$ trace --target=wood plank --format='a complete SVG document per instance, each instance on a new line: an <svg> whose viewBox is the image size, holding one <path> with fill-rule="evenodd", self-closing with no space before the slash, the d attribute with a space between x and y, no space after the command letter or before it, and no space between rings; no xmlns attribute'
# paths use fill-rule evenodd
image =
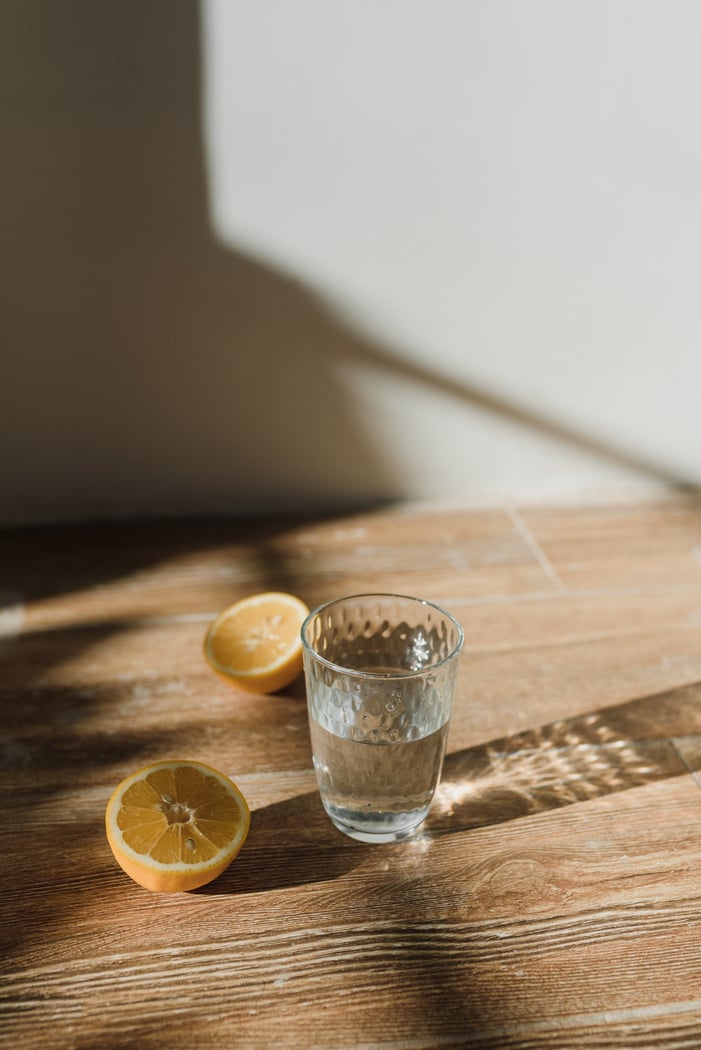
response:
<svg viewBox="0 0 701 1050"><path fill-rule="evenodd" d="M345 516L331 520L218 522L213 525L173 525L106 526L54 532L11 532L4 537L3 551L7 562L0 601L15 611L14 622L27 629L106 624L147 617L201 614L208 617L238 598L258 590L281 589L296 592L311 606L347 593L382 590L412 593L431 599L487 593L506 594L552 590L552 585L505 511L446 514L419 507Z"/></svg>
<svg viewBox="0 0 701 1050"><path fill-rule="evenodd" d="M651 587L698 586L701 582L701 499L696 495L641 504L621 503L596 506L519 508L525 523L557 575L567 589L597 588L604 589Z"/></svg>
<svg viewBox="0 0 701 1050"><path fill-rule="evenodd" d="M701 793L688 775L509 823L507 839L502 825L469 831L444 829L409 843L380 849L342 842L347 865L311 882L307 868L289 864L300 827L309 816L304 807L286 808L276 823L282 853L273 872L268 832L253 839L221 882L194 894L162 898L137 888L114 869L98 834L84 852L92 863L77 881L69 858L60 859L52 894L48 877L32 891L21 938L4 953L9 962L4 993L23 1006L14 1033L19 1042L28 1033L36 1045L48 1045L57 1027L79 1023L101 1039L130 1038L145 1045L191 1046L192 1026L206 1025L208 1045L226 1039L231 1024L244 1045L272 1045L292 1030L316 1046L402 1045L400 1040L465 1039L470 1046L488 1038L527 1037L533 1046L554 1046L564 1030L574 1039L582 1027L606 1027L606 1012L618 1010L623 1033L639 1029L653 1005L667 1025L697 1015L701 905L697 881ZM59 827L43 819L47 836L65 832L68 814ZM83 798L83 812L97 810L95 794ZM135 991L146 1008L136 1015L130 1009ZM397 982L398 969L412 976Z"/></svg>
<svg viewBox="0 0 701 1050"><path fill-rule="evenodd" d="M692 498L640 506L479 509L395 507L319 519L157 523L8 531L0 545L0 848L5 874L0 902L0 1045L15 1048L169 1047L414 1048L694 1048L701 1044L701 891L701 706L699 648L698 502ZM286 586L312 602L381 585L443 600L464 622L467 638L443 779L423 831L407 842L375 848L354 842L334 830L321 806L312 769L302 680L272 698L244 694L223 684L206 666L200 648L208 619L230 599L267 586ZM139 764L173 755L195 756L235 776L253 808L251 833L238 859L220 879L195 893L159 897L137 887L117 868L104 838L104 807L115 783Z"/></svg>

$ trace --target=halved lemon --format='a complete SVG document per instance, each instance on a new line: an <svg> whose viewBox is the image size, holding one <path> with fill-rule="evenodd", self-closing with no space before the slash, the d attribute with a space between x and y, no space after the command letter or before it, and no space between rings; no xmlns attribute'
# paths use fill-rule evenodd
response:
<svg viewBox="0 0 701 1050"><path fill-rule="evenodd" d="M207 631L204 644L205 657L211 667L226 680L249 692L273 693L291 683L302 672L303 656L300 629L310 609L296 596L282 592L266 592L249 596L235 603L219 614Z"/></svg>
<svg viewBox="0 0 701 1050"><path fill-rule="evenodd" d="M159 762L146 766L123 780L113 792L107 805L105 818L107 839L117 862L134 881L155 892L174 892L192 890L213 880L229 866L246 839L250 824L250 813L246 800L234 782L213 768L198 762L172 760Z"/></svg>

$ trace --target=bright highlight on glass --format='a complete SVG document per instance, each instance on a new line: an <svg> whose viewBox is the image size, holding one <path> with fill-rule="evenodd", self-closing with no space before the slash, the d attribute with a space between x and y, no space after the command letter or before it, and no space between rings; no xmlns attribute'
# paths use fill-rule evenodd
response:
<svg viewBox="0 0 701 1050"><path fill-rule="evenodd" d="M366 842L391 842L411 835L425 819L439 781L447 740L458 660L465 635L456 619L434 604L417 598L388 594L365 594L334 600L311 612L302 627L308 710L314 765L323 805L335 827L351 837Z"/></svg>

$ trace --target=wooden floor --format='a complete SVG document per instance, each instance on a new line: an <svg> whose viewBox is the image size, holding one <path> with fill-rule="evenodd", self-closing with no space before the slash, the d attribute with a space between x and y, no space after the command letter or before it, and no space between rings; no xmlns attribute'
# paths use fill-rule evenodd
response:
<svg viewBox="0 0 701 1050"><path fill-rule="evenodd" d="M570 507L501 506L467 510L401 507L324 519L123 525L0 532L1 859L0 1046L16 1048L384 1048L699 1048L701 1040L701 731L701 501L677 497L655 503ZM205 627L217 611L241 595L272 588L294 591L310 605L348 593L382 589L414 594L442 603L460 619L467 634L443 780L424 832L404 844L365 847L335 832L322 811L311 766L303 681L272 697L246 696L216 679L200 654ZM235 777L253 809L250 837L233 866L217 881L192 894L158 897L136 886L116 867L104 838L105 801L118 780L144 763L167 757L198 758Z"/></svg>

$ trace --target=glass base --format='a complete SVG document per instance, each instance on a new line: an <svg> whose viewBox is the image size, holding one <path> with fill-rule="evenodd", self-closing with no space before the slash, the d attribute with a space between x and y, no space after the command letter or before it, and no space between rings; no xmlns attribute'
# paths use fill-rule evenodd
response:
<svg viewBox="0 0 701 1050"><path fill-rule="evenodd" d="M399 814L383 813L374 814L360 813L328 805L324 802L324 807L334 826L345 835L357 841L372 844L380 844L401 841L415 834L427 816L428 808L416 812Z"/></svg>

